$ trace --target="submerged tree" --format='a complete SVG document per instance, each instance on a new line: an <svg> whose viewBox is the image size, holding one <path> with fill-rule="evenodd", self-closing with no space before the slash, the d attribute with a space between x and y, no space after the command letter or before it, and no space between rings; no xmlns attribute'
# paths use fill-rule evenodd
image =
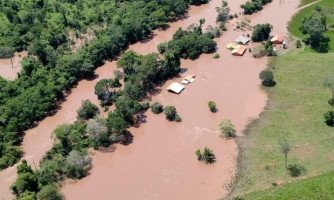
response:
<svg viewBox="0 0 334 200"><path fill-rule="evenodd" d="M225 119L225 120L222 121L219 126L221 134L222 137L231 138L231 137L235 137L236 135L236 131L233 124L232 124L230 120Z"/></svg>
<svg viewBox="0 0 334 200"><path fill-rule="evenodd" d="M202 153L200 149L197 149L195 152L195 153L197 157L198 160L201 161L206 162L204 163L210 164L214 163L216 158L215 155L212 150L206 147L205 147Z"/></svg>

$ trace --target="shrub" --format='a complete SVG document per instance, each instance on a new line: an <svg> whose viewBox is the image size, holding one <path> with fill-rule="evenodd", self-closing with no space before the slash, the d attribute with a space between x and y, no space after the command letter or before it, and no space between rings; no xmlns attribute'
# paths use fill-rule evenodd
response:
<svg viewBox="0 0 334 200"><path fill-rule="evenodd" d="M231 121L226 119L222 121L219 126L221 134L222 134L221 136L228 138L235 137L236 135L236 131L233 124L230 122Z"/></svg>
<svg viewBox="0 0 334 200"><path fill-rule="evenodd" d="M141 103L140 104L143 111L148 110L150 108L149 101L145 101Z"/></svg>
<svg viewBox="0 0 334 200"><path fill-rule="evenodd" d="M296 43L296 48L301 48L302 47L302 43L301 40L297 40Z"/></svg>
<svg viewBox="0 0 334 200"><path fill-rule="evenodd" d="M182 119L177 113L175 117L175 122L182 122Z"/></svg>
<svg viewBox="0 0 334 200"><path fill-rule="evenodd" d="M268 40L269 37L272 29L273 28L271 24L265 23L267 24L258 24L254 27L251 38L253 42L259 42Z"/></svg>
<svg viewBox="0 0 334 200"><path fill-rule="evenodd" d="M62 200L62 196L60 192L59 193L58 188L55 184L51 184L43 187L42 188L37 194L38 200Z"/></svg>
<svg viewBox="0 0 334 200"><path fill-rule="evenodd" d="M166 119L170 121L174 121L177 115L177 112L175 107L173 106L166 106L164 110L164 114L166 115Z"/></svg>
<svg viewBox="0 0 334 200"><path fill-rule="evenodd" d="M213 58L216 59L220 58L220 55L218 53L214 53L216 54L213 54Z"/></svg>
<svg viewBox="0 0 334 200"><path fill-rule="evenodd" d="M0 59L5 59L12 58L14 55L14 49L10 47L0 46Z"/></svg>
<svg viewBox="0 0 334 200"><path fill-rule="evenodd" d="M298 164L290 164L288 167L289 174L293 177L298 177L304 175L306 172L306 170L302 165Z"/></svg>
<svg viewBox="0 0 334 200"><path fill-rule="evenodd" d="M155 102L151 105L151 109L154 114L161 114L159 113L163 112L163 107L159 102Z"/></svg>
<svg viewBox="0 0 334 200"><path fill-rule="evenodd" d="M198 160L201 161L202 161L208 164L214 163L216 158L212 150L206 147L205 147L203 151L203 154L200 149L197 149L195 152L196 155Z"/></svg>
<svg viewBox="0 0 334 200"><path fill-rule="evenodd" d="M211 101L209 101L208 104L208 106L211 112L213 112L213 113L217 111L216 104L215 102Z"/></svg>
<svg viewBox="0 0 334 200"><path fill-rule="evenodd" d="M77 117L78 119L82 119L87 120L96 116L99 112L99 110L97 106L90 102L92 101L89 100L83 100L81 106L77 111L78 116Z"/></svg>
<svg viewBox="0 0 334 200"><path fill-rule="evenodd" d="M260 80L261 78L262 84L263 85L267 87L274 86L275 84L273 73L269 70L264 70L260 72L259 76Z"/></svg>
<svg viewBox="0 0 334 200"><path fill-rule="evenodd" d="M334 111L329 111L324 114L325 122L328 126L332 126L333 128L334 124Z"/></svg>
<svg viewBox="0 0 334 200"><path fill-rule="evenodd" d="M72 178L79 179L85 176L88 170L91 169L91 158L90 158L75 150L72 150L66 158L65 167L65 172L67 176L67 177Z"/></svg>

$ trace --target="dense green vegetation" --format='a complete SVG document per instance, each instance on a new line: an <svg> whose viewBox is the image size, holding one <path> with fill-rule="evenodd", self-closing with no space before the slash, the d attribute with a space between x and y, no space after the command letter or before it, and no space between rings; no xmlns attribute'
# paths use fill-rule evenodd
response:
<svg viewBox="0 0 334 200"><path fill-rule="evenodd" d="M2 49L6 47L18 50L28 50L31 55L22 62L22 71L16 81L7 81L1 78L0 79L0 170L14 164L19 158L22 151L16 146L20 144L23 131L29 128L42 119L49 113L56 109L58 104L64 97L64 91L69 89L81 79L93 77L94 69L103 63L106 59L110 59L116 56L130 44L149 36L153 29L164 26L169 20L174 20L185 12L190 4L203 4L207 0L176 0L160 1L150 0L118 1L100 0L96 1L90 0L83 0L60 2L52 0L39 0L35 1L17 0L3 0L0 5L0 45ZM74 53L71 48L71 38L68 32L74 32L76 36L82 37L82 35L90 30L94 31L95 39ZM142 97L143 93L135 93L142 88L138 85L128 85L126 92L136 99ZM178 67L177 59L166 56L165 65ZM166 76L177 72L173 71L164 71ZM107 103L118 98L111 95L113 100L103 99ZM212 45L208 38L197 35ZM97 94L103 96L97 87Z"/></svg>
<svg viewBox="0 0 334 200"><path fill-rule="evenodd" d="M244 9L244 13L248 15L252 14L259 11L263 9L263 6L273 1L271 0L251 0L241 5L241 8Z"/></svg>
<svg viewBox="0 0 334 200"><path fill-rule="evenodd" d="M334 10L334 1L330 0L323 0L310 6L305 8L296 14L291 21L288 28L291 33L296 36L306 41L311 47L317 51L324 52L328 51L333 52L334 50L334 18L333 14ZM303 29L303 24L307 25L306 26L306 30ZM308 32L307 29L311 29L311 32Z"/></svg>
<svg viewBox="0 0 334 200"><path fill-rule="evenodd" d="M214 154L212 150L206 147L203 149L203 153L200 149L198 149L195 151L195 155L196 155L198 160L204 162L208 164L211 164L215 162L216 160L215 154Z"/></svg>
<svg viewBox="0 0 334 200"><path fill-rule="evenodd" d="M277 85L266 89L269 94L270 101L267 107L261 116L261 120L256 121L252 123L246 132L247 137L238 139L241 146L242 157L239 164L241 168L239 180L236 185L235 193L245 193L263 189L270 187L273 183L281 181L288 182L294 180L286 168L285 159L280 146L280 141L284 139L291 145L287 162L287 166L297 164L303 166L307 171L306 176L310 176L328 171L333 170L332 159L333 154L332 147L334 143L333 127L327 126L323 117L325 112L332 109L328 102L331 97L331 91L323 87L323 81L325 76L334 74L334 67L333 69L334 58L334 54L324 54L312 53L299 50L298 52L294 52L274 58L269 65L271 70L274 74Z"/></svg>
<svg viewBox="0 0 334 200"><path fill-rule="evenodd" d="M262 200L273 199L277 200L296 199L310 199L325 200L334 198L334 184L330 184L334 182L334 172L330 172L317 176L311 178L289 183L283 186L271 189L258 192L251 193L246 195L241 199L245 200Z"/></svg>
<svg viewBox="0 0 334 200"><path fill-rule="evenodd" d="M265 23L267 24L258 24L254 26L251 37L251 40L255 42L259 42L268 40L272 29L273 28L271 24Z"/></svg>

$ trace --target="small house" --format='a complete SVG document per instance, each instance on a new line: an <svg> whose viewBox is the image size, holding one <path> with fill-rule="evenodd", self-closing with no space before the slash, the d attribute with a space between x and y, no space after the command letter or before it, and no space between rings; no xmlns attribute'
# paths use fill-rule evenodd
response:
<svg viewBox="0 0 334 200"><path fill-rule="evenodd" d="M271 42L274 44L282 44L284 39L283 36L279 35L275 35L275 36L271 38Z"/></svg>
<svg viewBox="0 0 334 200"><path fill-rule="evenodd" d="M248 43L249 41L250 43L250 38L248 37L243 36L239 36L236 40L235 38L235 43L244 45Z"/></svg>
<svg viewBox="0 0 334 200"><path fill-rule="evenodd" d="M240 46L232 51L232 55L239 56L243 56L244 52L245 54L246 48L246 47L242 45L240 45Z"/></svg>
<svg viewBox="0 0 334 200"><path fill-rule="evenodd" d="M179 83L175 82L174 82L170 84L167 88L168 91L173 92L177 94L181 93L182 91L185 87Z"/></svg>

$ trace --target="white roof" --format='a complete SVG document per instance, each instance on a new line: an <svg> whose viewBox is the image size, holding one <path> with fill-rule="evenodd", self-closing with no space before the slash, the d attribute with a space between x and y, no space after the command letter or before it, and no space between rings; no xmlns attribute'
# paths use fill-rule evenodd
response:
<svg viewBox="0 0 334 200"><path fill-rule="evenodd" d="M179 83L175 82L171 83L167 88L168 91L171 91L178 94L182 91L185 87Z"/></svg>
<svg viewBox="0 0 334 200"><path fill-rule="evenodd" d="M235 38L235 42L238 43L247 44L250 40L250 38L248 37L243 36L239 36L236 40Z"/></svg>

